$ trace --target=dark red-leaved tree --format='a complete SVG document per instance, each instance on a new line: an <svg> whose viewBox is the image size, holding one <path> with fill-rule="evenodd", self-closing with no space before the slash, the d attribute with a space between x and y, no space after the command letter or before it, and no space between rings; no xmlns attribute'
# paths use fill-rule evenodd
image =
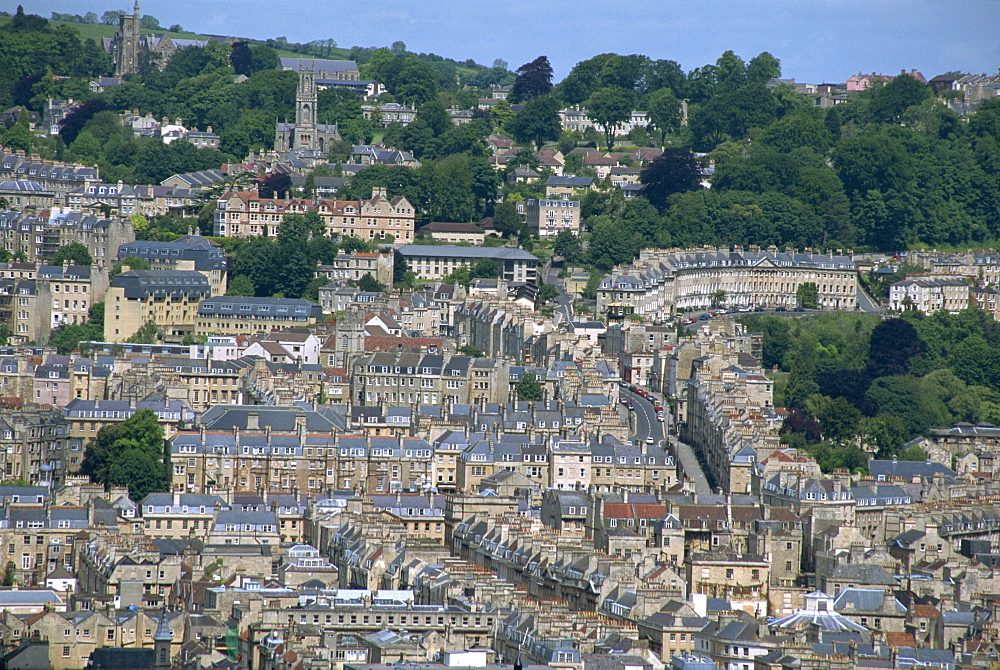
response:
<svg viewBox="0 0 1000 670"><path fill-rule="evenodd" d="M528 63L521 66L516 72L517 77L508 100L512 103L520 103L546 94L552 89L552 82L553 70L547 57L543 55Z"/></svg>

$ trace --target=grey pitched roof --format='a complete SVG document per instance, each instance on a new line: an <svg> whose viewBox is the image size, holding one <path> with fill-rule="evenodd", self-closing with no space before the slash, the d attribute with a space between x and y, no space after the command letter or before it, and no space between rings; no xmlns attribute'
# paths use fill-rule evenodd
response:
<svg viewBox="0 0 1000 670"><path fill-rule="evenodd" d="M956 477L958 473L939 463L889 460L879 460L871 459L869 463L869 471L872 477L902 477L908 479L915 477L925 477L929 478L937 475L941 475L952 478Z"/></svg>
<svg viewBox="0 0 1000 670"><path fill-rule="evenodd" d="M207 278L198 271L162 270L129 270L114 277L111 282L112 287L123 288L125 297L131 300L143 300L150 297L166 299L167 295L174 296L185 296L189 299L197 300L211 295L211 289Z"/></svg>

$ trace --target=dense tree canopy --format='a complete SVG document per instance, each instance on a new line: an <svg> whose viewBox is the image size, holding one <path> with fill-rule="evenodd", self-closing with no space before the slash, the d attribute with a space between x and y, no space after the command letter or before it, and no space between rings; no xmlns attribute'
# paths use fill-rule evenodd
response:
<svg viewBox="0 0 1000 670"><path fill-rule="evenodd" d="M798 408L800 415L788 425L783 441L810 449L825 470L835 467L864 467L853 445L868 444L882 457L923 457L919 452L903 449L906 442L932 426L948 426L957 421L993 423L1000 415L1000 357L994 353L1000 340L1000 325L980 309L968 309L955 316L942 312L926 317L914 312L901 319L880 320L866 315L831 314L802 320L760 316L743 318L750 330L763 335L763 363L790 372L781 383L774 402ZM819 421L823 443L806 428L809 416Z"/></svg>
<svg viewBox="0 0 1000 670"><path fill-rule="evenodd" d="M169 464L165 456L164 432L155 413L150 410L138 410L133 416L121 423L107 425L99 431L97 437L87 445L80 471L90 476L93 481L108 486L128 486L131 499L142 500L148 493L169 490Z"/></svg>

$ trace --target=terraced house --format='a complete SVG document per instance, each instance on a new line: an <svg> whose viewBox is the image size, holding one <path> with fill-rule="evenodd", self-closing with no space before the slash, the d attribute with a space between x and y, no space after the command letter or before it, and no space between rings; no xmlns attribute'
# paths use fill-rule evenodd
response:
<svg viewBox="0 0 1000 670"><path fill-rule="evenodd" d="M403 196L388 196L385 188L374 188L371 198L356 201L289 199L262 199L256 191L228 192L218 200L215 212L214 236L251 238L261 235L276 237L281 223L287 214L302 214L316 210L324 222L328 235L349 236L389 243L408 244L413 241L415 214L414 206Z"/></svg>
<svg viewBox="0 0 1000 670"><path fill-rule="evenodd" d="M403 405L459 403L504 402L508 400L509 365L502 360L440 354L394 353L385 352L359 357L352 363L351 398L362 404L390 403Z"/></svg>
<svg viewBox="0 0 1000 670"><path fill-rule="evenodd" d="M765 250L752 246L746 249L738 246L712 249L668 250L645 249L632 265L617 266L598 286L597 313L618 316L633 313L654 318L665 318L680 310L709 309L713 304L712 296L724 291L726 306L795 307L797 289L807 282L817 286L819 307L823 309L854 309L857 304L857 270L851 255L787 249L781 253L775 246Z"/></svg>

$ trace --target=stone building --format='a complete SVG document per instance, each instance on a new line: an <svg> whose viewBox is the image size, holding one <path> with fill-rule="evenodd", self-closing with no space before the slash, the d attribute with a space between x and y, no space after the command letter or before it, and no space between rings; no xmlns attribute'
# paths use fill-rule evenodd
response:
<svg viewBox="0 0 1000 670"><path fill-rule="evenodd" d="M854 309L857 303L857 273L852 256L810 251L797 252L791 248L781 252L775 247L765 250L752 246L744 251L743 247L708 249L674 250L645 249L631 266L617 266L598 286L597 314L619 316L632 313L653 318L666 318L678 311L708 309L713 305L713 295L724 292L726 306L795 307L798 287L811 282L817 286L819 308L824 309Z"/></svg>
<svg viewBox="0 0 1000 670"><path fill-rule="evenodd" d="M114 277L106 297L104 339L108 342L123 342L134 334L147 323L153 323L165 331L168 338L179 340L182 336L194 332L199 313L199 301L211 296L211 288L208 280L202 273L192 270L127 270ZM218 333L220 329L213 329L208 334Z"/></svg>
<svg viewBox="0 0 1000 670"><path fill-rule="evenodd" d="M554 237L564 230L579 236L581 229L580 201L564 199L529 199L524 202L524 213L527 225L542 238Z"/></svg>
<svg viewBox="0 0 1000 670"><path fill-rule="evenodd" d="M16 342L47 342L53 328L68 324L82 324L88 320L90 307L103 299L109 284L107 267L94 266L78 266L65 263L61 266L40 266L34 269L32 280L18 282L15 286L10 308L8 326ZM0 313L7 312L0 306Z"/></svg>
<svg viewBox="0 0 1000 670"><path fill-rule="evenodd" d="M489 247L439 246L411 245L400 247L397 252L407 261L411 270L423 279L434 280L443 279L462 266L470 266L479 261L490 261L496 264L497 277L512 283L538 283L539 259L527 252L520 249Z"/></svg>
<svg viewBox="0 0 1000 670"><path fill-rule="evenodd" d="M413 241L415 214L414 206L403 196L387 196L385 188L375 188L370 199L358 201L283 199L261 199L256 191L229 192L219 199L215 213L214 232L216 236L245 238L263 235L275 237L286 214L304 214L313 210L317 211L322 219L328 235L356 237L370 241L401 244L408 244Z"/></svg>
<svg viewBox="0 0 1000 670"><path fill-rule="evenodd" d="M144 241L137 241L121 245L116 253L119 260L129 257L136 257L148 261L152 270L195 270L205 275L209 282L212 296L224 295L227 287L227 276L228 260L225 253L219 245L189 231L188 235L172 242Z"/></svg>
<svg viewBox="0 0 1000 670"><path fill-rule="evenodd" d="M298 78L296 97L296 112L295 123L280 122L276 124L274 148L279 152L301 149L313 150L325 154L330 150L333 143L341 141L337 125L318 124L318 100L315 70L302 68L300 60L300 68L297 72Z"/></svg>
<svg viewBox="0 0 1000 670"><path fill-rule="evenodd" d="M955 315L970 306L970 285L962 279L951 277L914 277L892 284L889 288L889 308L895 311L916 310L928 315L943 310Z"/></svg>
<svg viewBox="0 0 1000 670"><path fill-rule="evenodd" d="M403 352L391 353L372 354L354 359L351 368L351 399L361 404L391 403L400 405L493 402L500 403L508 401L508 364L501 360L439 354L424 354Z"/></svg>
<svg viewBox="0 0 1000 670"><path fill-rule="evenodd" d="M316 269L316 278L323 277L332 281L358 280L367 274L384 286L391 286L393 282L393 254L385 252L374 253L356 252L349 254L340 251L330 264L319 264ZM330 309L325 304L323 308Z"/></svg>
<svg viewBox="0 0 1000 670"><path fill-rule="evenodd" d="M221 334L250 335L293 327L305 327L313 325L322 317L322 309L318 304L302 299L238 297L218 296L210 299L204 299L196 306L195 333L203 335Z"/></svg>

